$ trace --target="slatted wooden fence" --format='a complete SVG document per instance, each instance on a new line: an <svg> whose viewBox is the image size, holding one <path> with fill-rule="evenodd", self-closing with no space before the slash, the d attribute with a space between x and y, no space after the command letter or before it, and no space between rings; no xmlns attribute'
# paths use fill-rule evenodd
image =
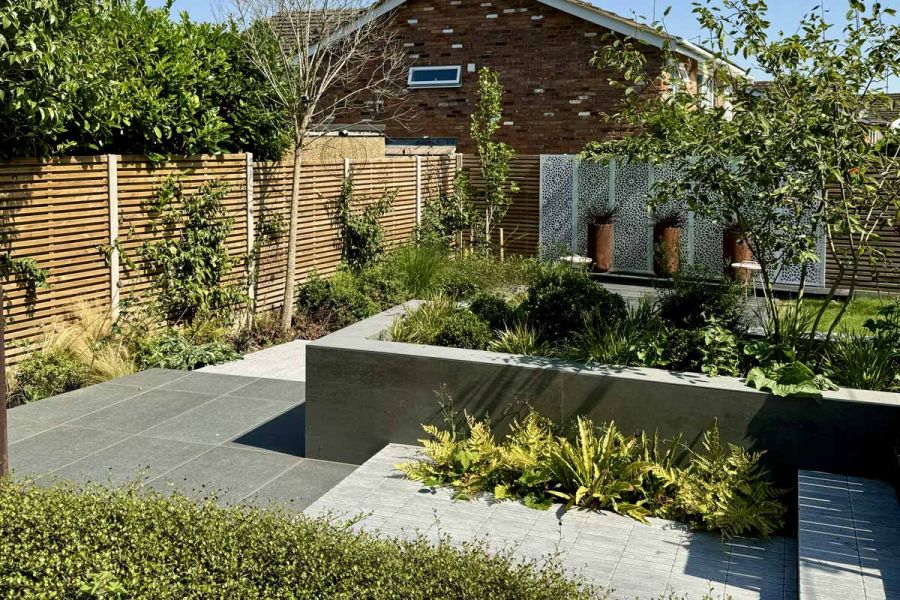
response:
<svg viewBox="0 0 900 600"><path fill-rule="evenodd" d="M67 317L75 301L84 300L106 307L118 306L118 300L148 302L150 281L141 266L139 247L163 234L154 230L147 208L165 177L177 174L186 193L192 193L212 179L228 185L222 204L233 225L226 245L235 260L234 281L246 281L246 257L266 219L279 219L287 226L293 168L291 162L254 162L249 154L186 157L156 164L140 156L71 157L45 160L19 160L0 164L0 225L12 232L11 251L14 256L29 256L50 272L50 287L39 291L33 302L27 302L22 289L7 284L7 360L12 365L41 344L42 337L54 323ZM374 203L385 191L396 194L392 209L382 220L389 245L410 240L424 204L452 190L455 166L453 157L399 157L361 162L342 161L305 164L302 168L296 281L301 284L314 269L328 275L339 265L341 250L332 210L345 176L353 176L356 200ZM260 248L260 276L255 292L259 311L279 308L282 301L287 233Z"/></svg>

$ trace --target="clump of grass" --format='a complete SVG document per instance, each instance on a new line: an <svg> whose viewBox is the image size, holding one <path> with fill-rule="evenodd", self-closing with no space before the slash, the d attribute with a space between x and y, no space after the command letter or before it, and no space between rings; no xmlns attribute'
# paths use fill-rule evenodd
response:
<svg viewBox="0 0 900 600"><path fill-rule="evenodd" d="M524 322L520 322L496 332L496 336L489 345L489 349L493 351L530 356L547 356L550 352L549 346L542 341L538 332L535 328Z"/></svg>

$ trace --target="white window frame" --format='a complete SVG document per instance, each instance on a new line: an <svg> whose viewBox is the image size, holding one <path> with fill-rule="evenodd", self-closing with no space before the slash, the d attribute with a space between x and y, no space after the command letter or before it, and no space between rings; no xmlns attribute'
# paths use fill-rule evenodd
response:
<svg viewBox="0 0 900 600"><path fill-rule="evenodd" d="M716 88L714 76L705 66L701 66L698 70L697 77L697 92L702 107L710 109L715 107L716 99Z"/></svg>
<svg viewBox="0 0 900 600"><path fill-rule="evenodd" d="M445 65L443 66L413 66L409 68L408 80L407 84L408 88L415 89L442 88L454 88L461 87L461 83L462 65ZM453 80L449 80L429 82L414 82L413 77L416 72L443 70L449 69L455 69L456 76Z"/></svg>

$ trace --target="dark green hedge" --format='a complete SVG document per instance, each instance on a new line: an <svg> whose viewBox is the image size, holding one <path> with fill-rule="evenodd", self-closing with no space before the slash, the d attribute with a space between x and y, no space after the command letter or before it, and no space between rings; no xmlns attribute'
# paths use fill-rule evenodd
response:
<svg viewBox="0 0 900 600"><path fill-rule="evenodd" d="M285 126L262 75L246 59L241 34L233 26L191 22L185 17L176 20L168 7L150 9L143 0L20 0L0 3L0 158L107 153L140 154L154 156L251 151L260 159L278 159L288 145Z"/></svg>
<svg viewBox="0 0 900 600"><path fill-rule="evenodd" d="M275 511L219 507L211 503L200 504L176 495L168 498L138 492L134 489L108 490L100 487L78 488L71 486L43 487L0 479L0 598L134 598L171 599L378 598L413 599L417 598L578 599L591 597L592 591L570 581L553 568L522 565L507 556L492 556L475 546L455 547L445 542L433 547L423 540L394 541L352 531L349 527Z"/></svg>

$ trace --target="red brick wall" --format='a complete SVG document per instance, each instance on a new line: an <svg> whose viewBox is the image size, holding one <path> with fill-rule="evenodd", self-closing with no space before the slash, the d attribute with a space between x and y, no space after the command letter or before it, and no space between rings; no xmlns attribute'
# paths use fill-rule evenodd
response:
<svg viewBox="0 0 900 600"><path fill-rule="evenodd" d="M622 133L602 119L602 114L615 111L622 94L606 82L614 74L596 69L589 62L607 30L533 0L408 0L394 12L392 19L399 32L399 40L419 66L462 65L462 88L412 89L405 100L415 116L404 121L387 123L388 137L457 137L460 152L473 151L468 134L469 118L474 106L478 74L468 72L467 65L474 64L476 70L486 66L498 71L505 90L503 122L499 136L523 154L580 152L586 142ZM662 61L660 53L651 47L648 51L650 64L658 70Z"/></svg>

